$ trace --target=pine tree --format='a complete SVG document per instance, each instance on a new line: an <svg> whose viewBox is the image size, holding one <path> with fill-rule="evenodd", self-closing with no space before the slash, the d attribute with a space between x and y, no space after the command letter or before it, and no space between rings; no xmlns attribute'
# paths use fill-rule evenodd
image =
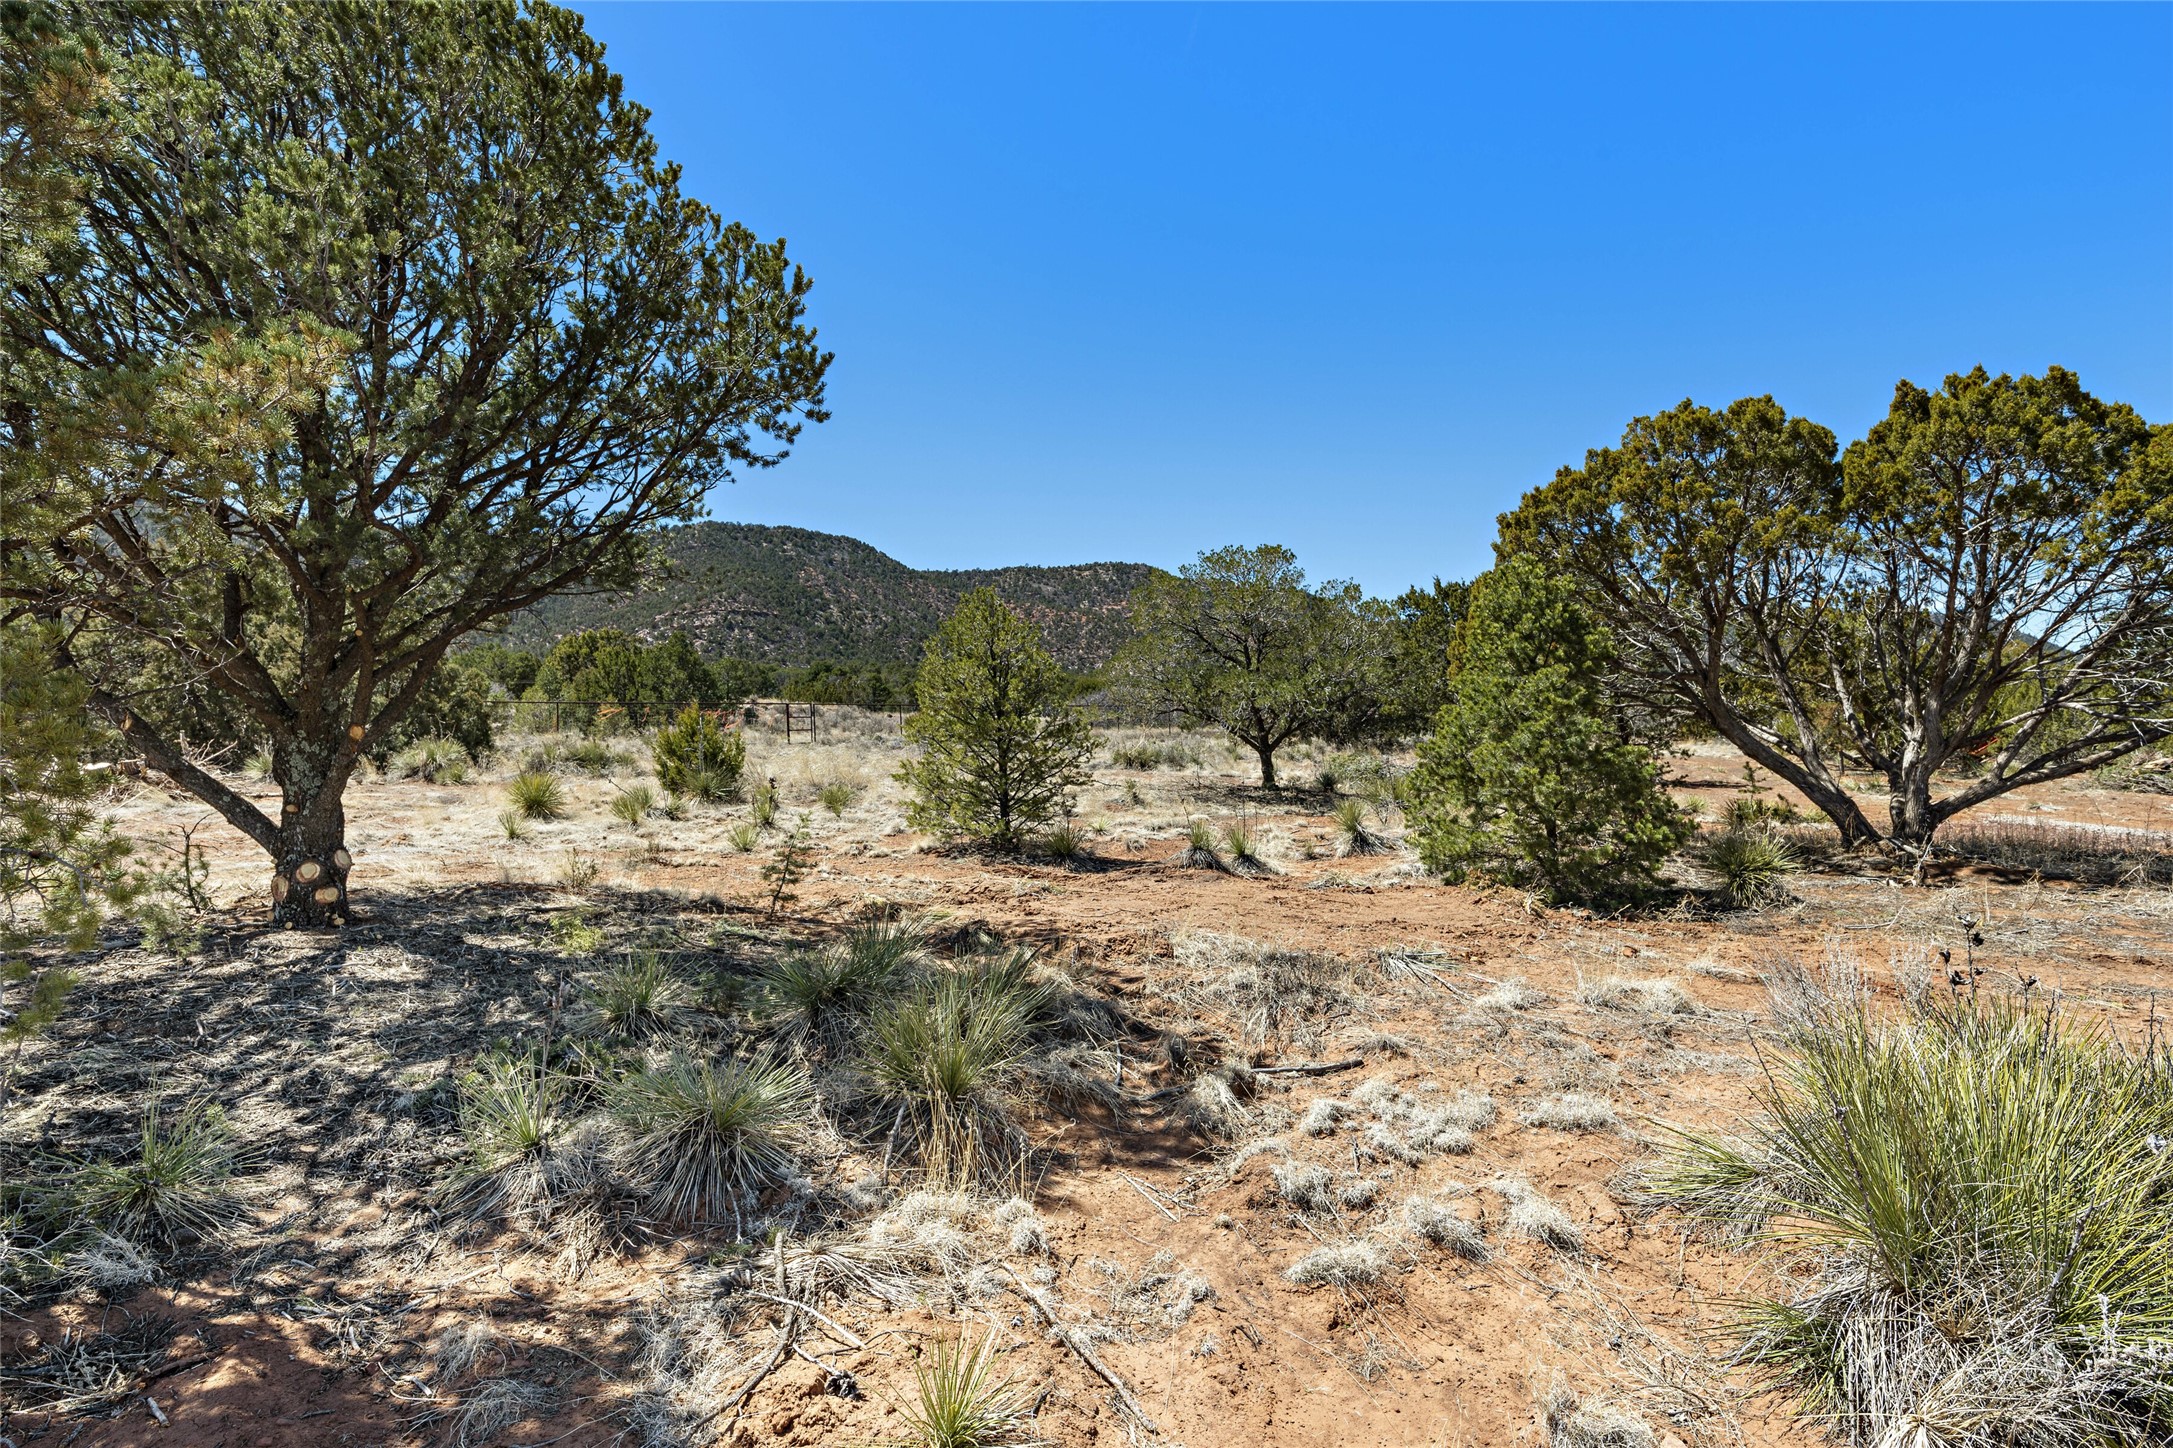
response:
<svg viewBox="0 0 2173 1448"><path fill-rule="evenodd" d="M969 592L929 643L915 685L921 710L906 721L905 733L924 753L901 767L898 777L914 791L907 818L918 828L1015 849L1026 830L1062 815L1072 791L1088 782L1087 763L1094 744L1090 727L1066 708L1070 681L1045 647L1038 629L1003 604L991 589Z"/></svg>
<svg viewBox="0 0 2173 1448"><path fill-rule="evenodd" d="M1473 585L1469 617L1461 632L1454 701L1441 711L1414 773L1412 819L1422 861L1428 869L1451 878L1479 877L1538 887L1554 899L1591 900L1650 885L1667 854L1688 838L1689 821L1663 792L1652 752L1631 740L1603 690L1615 657L1609 637L1579 603L1572 586L1527 557L1510 557Z"/></svg>

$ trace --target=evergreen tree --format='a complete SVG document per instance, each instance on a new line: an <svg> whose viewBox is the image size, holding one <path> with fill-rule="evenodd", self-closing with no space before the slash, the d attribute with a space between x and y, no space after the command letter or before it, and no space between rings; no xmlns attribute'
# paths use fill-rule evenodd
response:
<svg viewBox="0 0 2173 1448"><path fill-rule="evenodd" d="M1628 732L1607 702L1602 683L1615 662L1611 640L1580 604L1572 586L1527 557L1511 556L1473 584L1453 702L1442 710L1413 775L1412 821L1423 864L1436 873L1459 879L1472 875L1541 888L1552 898L1590 900L1652 883L1659 865L1690 833L1688 818L1663 792L1655 759Z"/></svg>
<svg viewBox="0 0 2173 1448"><path fill-rule="evenodd" d="M1024 831L1062 815L1073 790L1087 783L1093 736L1086 722L1064 707L1070 695L1069 679L1045 647L1038 629L1002 603L991 588L969 592L927 645L915 687L921 710L904 723L908 739L922 747L922 756L901 766L898 777L914 791L907 817L916 827L1011 848L1019 845Z"/></svg>

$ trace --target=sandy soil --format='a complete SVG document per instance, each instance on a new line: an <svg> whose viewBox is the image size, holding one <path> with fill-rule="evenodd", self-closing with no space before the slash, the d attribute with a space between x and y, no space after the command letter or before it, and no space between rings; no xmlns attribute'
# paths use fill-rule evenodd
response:
<svg viewBox="0 0 2173 1448"><path fill-rule="evenodd" d="M80 1289L0 1313L0 1435L18 1444L871 1443L904 1441L916 1355L945 1335L992 1333L1049 1443L1489 1445L1548 1441L1534 1402L1552 1382L1635 1415L1658 1443L1787 1445L1818 1437L1724 1361L1727 1298L1781 1282L1789 1264L1699 1237L1635 1207L1632 1178L1673 1126L1727 1127L1752 1108L1773 970L1840 957L1890 991L1972 954L1988 988L2054 991L2132 1027L2163 1007L2173 895L2157 885L2080 886L2009 866L1942 865L1928 888L1908 889L1875 863L1833 860L1799 878L1787 908L1605 919L1424 879L1404 850L1337 860L1327 793L1248 789L1241 765L1209 739L1190 768L1102 771L1078 806L1092 858L1068 866L948 851L906 831L891 770L899 747L872 719L812 747L758 740L753 774L777 780L788 825L806 812L816 867L781 914L764 909L777 834L743 855L729 843L737 806L627 828L607 812L638 760L601 779L569 774L570 814L507 838L502 781L528 745L462 786L370 779L349 798L358 919L338 934L268 930L262 862L200 806L149 783L118 804L121 826L154 852L193 827L217 906L187 959L119 939L91 962L67 1022L29 1054L0 1147L6 1168L122 1150L148 1102L204 1095L221 1102L250 1146L247 1218L137 1290ZM576 914L625 942L665 941L728 1003L748 971L794 943L826 939L873 908L925 916L939 940L1028 942L1111 1022L1115 1106L1044 1107L1031 1121L1045 1250L988 1246L971 1273L921 1285L916 1303L850 1298L735 1410L685 1426L756 1373L776 1339L776 1311L742 1291L756 1269L729 1235L672 1236L579 1264L520 1232L462 1229L430 1191L456 1149L452 1080L481 1050L546 1030L590 963L567 957L549 923ZM1989 813L2103 829L2173 831L2173 798L2068 785L2025 791ZM860 1233L912 1186L895 1164L884 1187L839 1206L880 1163L882 1136L847 1133L811 1175L835 1233ZM1339 1065L1320 1075L1267 1071L1236 1135L1211 1135L1182 1110L1193 1075L1238 1056L1258 1066ZM1495 1110L1464 1151L1385 1152L1374 1126L1462 1093L1491 1097ZM1272 868L1247 875L1174 863L1196 816L1250 826ZM1386 1271L1369 1287L1299 1286L1285 1273L1324 1244L1386 1242ZM1481 1230L1488 1259L1474 1262L1398 1230L1411 1197L1427 1196ZM1706 749L1677 762L1683 793L1716 814L1743 784L1740 760ZM1581 1246L1550 1245L1515 1233L1520 1182L1563 1210ZM1275 1173L1317 1164L1339 1195L1328 1211L1295 1210ZM1150 1430L1043 1320L1035 1296L1127 1386ZM1540 1124L1565 1093L1604 1100L1615 1120L1587 1130ZM826 782L854 791L839 816L814 803ZM1268 1008L1246 982L1295 971Z"/></svg>

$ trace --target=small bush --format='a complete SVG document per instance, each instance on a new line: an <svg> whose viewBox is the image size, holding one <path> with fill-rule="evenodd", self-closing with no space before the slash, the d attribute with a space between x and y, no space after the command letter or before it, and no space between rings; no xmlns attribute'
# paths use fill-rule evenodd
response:
<svg viewBox="0 0 2173 1448"><path fill-rule="evenodd" d="M471 763L467 750L458 741L441 737L430 737L414 741L393 755L389 764L389 771L400 778L420 778L426 782L457 785L465 782Z"/></svg>
<svg viewBox="0 0 2173 1448"><path fill-rule="evenodd" d="M559 867L558 878L560 884L571 890L583 890L594 884L600 873L600 868L593 860L581 855L578 850L569 847Z"/></svg>
<svg viewBox="0 0 2173 1448"><path fill-rule="evenodd" d="M778 793L773 783L766 783L754 789L750 802L750 819L758 830L766 830L774 825L779 808Z"/></svg>
<svg viewBox="0 0 2173 1448"><path fill-rule="evenodd" d="M745 738L736 730L728 731L694 705L687 706L673 722L658 731L651 745L659 784L673 794L707 803L737 797L745 765Z"/></svg>
<svg viewBox="0 0 2173 1448"><path fill-rule="evenodd" d="M168 1124L155 1106L144 1116L134 1161L89 1163L76 1171L67 1193L77 1213L100 1228L126 1240L172 1246L201 1236L230 1219L235 1205L231 1179L236 1163L233 1132L223 1112L214 1104L198 1101L187 1104Z"/></svg>
<svg viewBox="0 0 2173 1448"><path fill-rule="evenodd" d="M563 749L560 755L561 759L583 773L598 778L606 777L631 763L631 758L624 752L612 748L601 740L585 739Z"/></svg>
<svg viewBox="0 0 2173 1448"><path fill-rule="evenodd" d="M992 1448L1026 1441L1030 1420L1026 1406L1009 1383L994 1376L998 1355L993 1332L974 1347L959 1339L936 1342L915 1365L917 1403L907 1410L907 1425L922 1448Z"/></svg>
<svg viewBox="0 0 2173 1448"><path fill-rule="evenodd" d="M646 785L636 784L619 791L612 801L611 813L629 828L637 829L656 804L656 793Z"/></svg>
<svg viewBox="0 0 2173 1448"><path fill-rule="evenodd" d="M2167 1442L2173 1423L2173 1125L2173 1078L2162 1050L2130 1051L2101 1026L2082 1024L2041 1002L1927 1002L1900 1020L1875 1019L1861 1000L1830 1000L1795 1019L1790 1057L1776 1064L1745 1141L1690 1134L1653 1182L1655 1195L1704 1220L1799 1246L1821 1266L1807 1290L1787 1300L1755 1301L1740 1313L1746 1355L1853 1442L2053 1445Z"/></svg>
<svg viewBox="0 0 2173 1448"><path fill-rule="evenodd" d="M765 971L762 986L766 1012L790 1034L821 1055L844 1046L855 1034L863 1018L892 996L910 969L921 962L925 946L918 930L908 925L881 923L861 926L839 944L820 951L791 953Z"/></svg>
<svg viewBox="0 0 2173 1448"><path fill-rule="evenodd" d="M1345 1289L1372 1285L1388 1271L1389 1261L1386 1251L1370 1241L1358 1240L1324 1246L1308 1254L1284 1273L1288 1280L1303 1285L1327 1285Z"/></svg>
<svg viewBox="0 0 2173 1448"><path fill-rule="evenodd" d="M832 781L823 785L818 792L818 803L835 817L841 817L854 800L855 790L850 784L840 781Z"/></svg>
<svg viewBox="0 0 2173 1448"><path fill-rule="evenodd" d="M1048 858L1063 864L1079 860L1086 852L1086 840L1084 832L1067 820L1051 826L1040 838L1041 852Z"/></svg>
<svg viewBox="0 0 2173 1448"><path fill-rule="evenodd" d="M459 1123L465 1154L446 1176L445 1195L457 1209L478 1216L494 1216L508 1210L524 1210L540 1199L545 1187L547 1154L559 1127L557 1112L564 1093L564 1083L532 1058L483 1057L460 1081Z"/></svg>
<svg viewBox="0 0 2173 1448"><path fill-rule="evenodd" d="M1363 799L1350 798L1338 801L1333 812L1337 838L1337 855L1345 857L1370 855L1382 852L1387 848L1386 841L1371 828L1367 820L1368 805Z"/></svg>
<svg viewBox="0 0 2173 1448"><path fill-rule="evenodd" d="M1217 836L1211 824L1204 819L1194 819L1188 824L1187 843L1175 861L1183 868L1222 870L1228 868L1219 853Z"/></svg>
<svg viewBox="0 0 2173 1448"><path fill-rule="evenodd" d="M720 1221L730 1212L736 1221L754 1193L797 1170L793 1146L813 1110L813 1094L805 1075L795 1067L766 1057L731 1060L720 1065L678 1054L661 1068L634 1072L609 1088L609 1106L625 1135L627 1174L647 1195L651 1209L667 1220L683 1222Z"/></svg>
<svg viewBox="0 0 2173 1448"><path fill-rule="evenodd" d="M547 771L523 770L508 783L507 790L512 809L524 820L554 821L563 817L566 811L566 800L563 786L558 776Z"/></svg>
<svg viewBox="0 0 2173 1448"><path fill-rule="evenodd" d="M1737 909L1754 909L1788 902L1792 898L1785 882L1802 868L1799 855L1786 840L1765 828L1735 829L1716 835L1703 849L1704 864L1719 878L1723 897Z"/></svg>
<svg viewBox="0 0 2173 1448"><path fill-rule="evenodd" d="M597 978L589 992L589 1025L599 1033L621 1040L646 1040L671 1033L685 1017L693 1003L693 993L658 950L631 951Z"/></svg>

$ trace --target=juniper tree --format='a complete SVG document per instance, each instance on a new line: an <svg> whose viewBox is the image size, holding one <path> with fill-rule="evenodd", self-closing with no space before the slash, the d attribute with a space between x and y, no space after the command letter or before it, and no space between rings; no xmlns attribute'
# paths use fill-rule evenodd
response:
<svg viewBox="0 0 2173 1448"><path fill-rule="evenodd" d="M52 5L38 8L59 47L9 49L9 66L56 66L82 50L99 56L106 144L69 149L50 169L67 223L41 232L42 266L0 275L1 595L60 628L53 661L88 681L87 702L155 767L206 802L271 855L277 920L337 924L347 914L344 786L359 761L400 723L457 639L556 592L634 583L654 524L694 516L706 491L738 468L769 466L821 407L827 360L803 318L807 281L784 253L687 197L577 15L542 3L460 5ZM188 756L124 661L148 651L222 697L269 741L280 812L271 817Z"/></svg>
<svg viewBox="0 0 2173 1448"><path fill-rule="evenodd" d="M1120 692L1143 711L1222 729L1255 752L1264 788L1276 787L1275 752L1293 738L1310 735L1347 736L1364 732L1376 722L1385 701L1392 636L1386 611L1349 582L1329 582L1310 589L1292 551L1278 545L1214 549L1172 575L1155 577L1135 591L1131 603L1135 632L1111 667Z"/></svg>
<svg viewBox="0 0 2173 1448"><path fill-rule="evenodd" d="M1617 664L1613 645L1567 583L1530 558L1512 555L1474 583L1459 643L1454 701L1441 711L1435 731L1420 747L1409 812L1421 859L1428 869L1457 879L1470 875L1538 886L1556 898L1592 899L1650 884L1658 865L1689 835L1689 821L1661 790L1655 758L1635 741L1607 699L1605 679Z"/></svg>
<svg viewBox="0 0 2173 1448"><path fill-rule="evenodd" d="M1038 629L1002 603L991 588L969 592L928 643L915 685L920 709L904 723L907 739L921 747L921 756L902 765L898 776L913 792L907 816L916 827L1011 848L1019 844L1024 831L1062 815L1074 790L1088 783L1093 730L1069 708L1071 681L1045 647Z"/></svg>

